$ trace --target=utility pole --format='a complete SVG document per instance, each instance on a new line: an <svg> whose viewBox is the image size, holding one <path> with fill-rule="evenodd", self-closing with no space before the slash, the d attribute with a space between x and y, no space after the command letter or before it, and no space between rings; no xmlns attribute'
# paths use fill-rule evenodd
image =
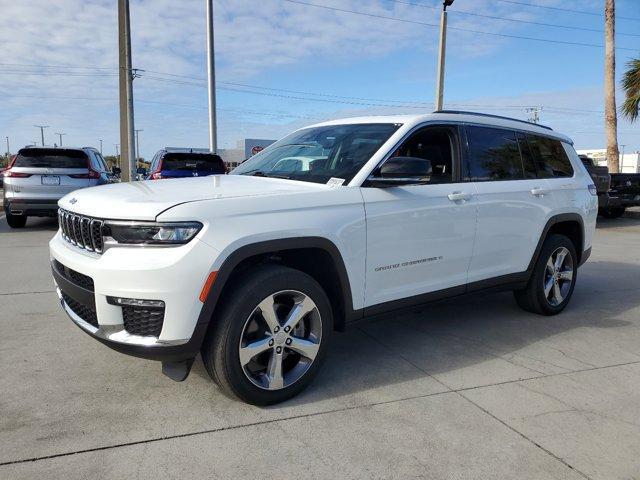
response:
<svg viewBox="0 0 640 480"><path fill-rule="evenodd" d="M63 146L62 137L63 136L67 134L65 133L58 133L58 132L55 134L59 136L59 146L61 147Z"/></svg>
<svg viewBox="0 0 640 480"><path fill-rule="evenodd" d="M118 0L119 51L119 61L120 123L120 144L122 151L120 161L122 181L129 181L134 178L133 173L135 166L134 123L133 100L133 73L131 57L131 45L129 0Z"/></svg>
<svg viewBox="0 0 640 480"><path fill-rule="evenodd" d="M532 123L538 124L540 120L540 111L541 113L543 107L530 107L525 109L525 112L529 114L528 121Z"/></svg>
<svg viewBox="0 0 640 480"><path fill-rule="evenodd" d="M453 4L454 0L443 0L443 7L441 15L439 48L437 73L435 103L435 110L438 111L443 109L444 83L445 77L446 42L447 28L447 7Z"/></svg>
<svg viewBox="0 0 640 480"><path fill-rule="evenodd" d="M100 153L102 156L103 150L103 140L101 139L99 140L100 146Z"/></svg>
<svg viewBox="0 0 640 480"><path fill-rule="evenodd" d="M626 144L621 144L622 149L619 166L621 170L624 166L624 160L625 150Z"/></svg>
<svg viewBox="0 0 640 480"><path fill-rule="evenodd" d="M43 125L34 125L34 127L39 128L40 128L41 134L41 138L42 146L46 145L45 144L44 139L44 130L45 128L49 128L49 126Z"/></svg>
<svg viewBox="0 0 640 480"><path fill-rule="evenodd" d="M137 162L140 158L139 138L139 132L144 131L143 129L137 129L135 130L136 150L136 169L137 167Z"/></svg>
<svg viewBox="0 0 640 480"><path fill-rule="evenodd" d="M7 152L7 156L10 156L10 147L9 138L8 136L4 137L6 138Z"/></svg>
<svg viewBox="0 0 640 480"><path fill-rule="evenodd" d="M117 144L114 144L116 151L116 157L119 157L120 155L119 150L119 146L121 145Z"/></svg>
<svg viewBox="0 0 640 480"><path fill-rule="evenodd" d="M207 48L208 93L209 109L209 142L210 150L213 154L217 152L217 128L216 105L215 59L214 40L214 25L213 0L206 0L206 18Z"/></svg>

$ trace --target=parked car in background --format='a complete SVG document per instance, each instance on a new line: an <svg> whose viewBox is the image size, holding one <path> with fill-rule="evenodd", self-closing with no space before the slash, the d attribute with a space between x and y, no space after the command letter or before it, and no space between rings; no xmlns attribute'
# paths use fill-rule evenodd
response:
<svg viewBox="0 0 640 480"><path fill-rule="evenodd" d="M611 191L611 176L607 166L599 166L595 160L586 155L579 155L580 159L587 170L593 181L597 191L598 199L599 215L607 218L611 218L615 217L620 208L620 200L616 194Z"/></svg>
<svg viewBox="0 0 640 480"><path fill-rule="evenodd" d="M65 195L77 189L104 184L111 183L115 180L100 152L92 147L75 148L25 147L19 151L3 174L4 182L3 206L8 225L13 228L24 227L29 216L57 216L57 201Z"/></svg>
<svg viewBox="0 0 640 480"><path fill-rule="evenodd" d="M629 173L619 173L617 174L611 174L611 191L619 200L619 206L610 212L612 218L620 217L624 214L627 208L636 206L640 206L640 173L633 174Z"/></svg>
<svg viewBox="0 0 640 480"><path fill-rule="evenodd" d="M147 179L153 180L175 178L196 177L220 174L225 174L227 170L222 158L206 149L183 148L167 147L157 152L153 158L150 165L150 169Z"/></svg>
<svg viewBox="0 0 640 480"><path fill-rule="evenodd" d="M296 395L313 380L329 350L332 332L361 319L468 292L512 290L520 308L543 315L558 315L570 302L580 267L590 255L598 206L595 186L567 137L541 125L490 115L447 111L426 115L368 117L337 120L300 129L262 151L214 183L207 178L181 179L165 182L124 183L77 192L60 200L60 230L50 242L51 265L62 307L78 328L117 351L163 362L163 372L175 381L185 380L199 352L210 375L225 393L255 404L274 404ZM314 168L273 171L282 160L303 157L302 146L311 146ZM83 225L96 226L85 235Z"/></svg>

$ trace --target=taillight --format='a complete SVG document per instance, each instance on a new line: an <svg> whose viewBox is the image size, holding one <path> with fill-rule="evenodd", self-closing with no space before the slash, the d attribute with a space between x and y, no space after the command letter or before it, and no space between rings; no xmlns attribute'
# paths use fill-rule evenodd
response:
<svg viewBox="0 0 640 480"><path fill-rule="evenodd" d="M6 178L27 178L31 176L32 174L25 173L19 172L15 172L10 169L8 169L4 171L3 176Z"/></svg>
<svg viewBox="0 0 640 480"><path fill-rule="evenodd" d="M597 196L597 189L595 185L593 184L589 184L588 187L588 189L591 195L596 196Z"/></svg>
<svg viewBox="0 0 640 480"><path fill-rule="evenodd" d="M75 179L99 179L100 177L100 173L93 170L89 169L88 173L82 174L72 174L68 176Z"/></svg>
<svg viewBox="0 0 640 480"><path fill-rule="evenodd" d="M151 175L150 179L155 180L161 179L163 178L161 172L156 172Z"/></svg>

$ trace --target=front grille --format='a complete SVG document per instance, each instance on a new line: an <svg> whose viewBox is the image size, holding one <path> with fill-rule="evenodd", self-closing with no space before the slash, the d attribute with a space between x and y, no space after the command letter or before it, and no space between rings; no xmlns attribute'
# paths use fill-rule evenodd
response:
<svg viewBox="0 0 640 480"><path fill-rule="evenodd" d="M64 301L69 308L79 317L86 322L98 328L98 323L96 313L96 311L92 308L82 304L76 301L63 292L61 292Z"/></svg>
<svg viewBox="0 0 640 480"><path fill-rule="evenodd" d="M58 213L58 218L63 238L68 242L74 245L92 252L103 253L103 238L102 233L104 221L96 218L75 214L59 208Z"/></svg>
<svg viewBox="0 0 640 480"><path fill-rule="evenodd" d="M122 310L124 327L127 332L133 335L148 336L159 337L162 329L164 317L164 308L149 308L123 305Z"/></svg>
<svg viewBox="0 0 640 480"><path fill-rule="evenodd" d="M94 282L92 278L67 267L62 264L54 259L53 262L55 266L57 271L64 277L76 285L81 287L87 290L94 291Z"/></svg>

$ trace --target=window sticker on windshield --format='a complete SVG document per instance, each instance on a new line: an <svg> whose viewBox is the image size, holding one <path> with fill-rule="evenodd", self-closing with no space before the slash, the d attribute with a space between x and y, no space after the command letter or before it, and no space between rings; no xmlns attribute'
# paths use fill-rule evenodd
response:
<svg viewBox="0 0 640 480"><path fill-rule="evenodd" d="M328 180L327 185L332 187L344 185L345 179L334 177L333 177Z"/></svg>

